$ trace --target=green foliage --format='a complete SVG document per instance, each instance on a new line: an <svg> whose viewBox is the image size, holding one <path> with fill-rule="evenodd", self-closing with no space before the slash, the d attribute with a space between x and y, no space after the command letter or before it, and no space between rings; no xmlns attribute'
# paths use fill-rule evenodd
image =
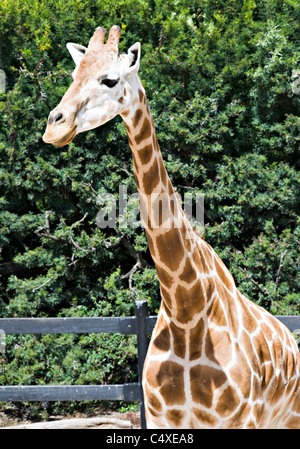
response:
<svg viewBox="0 0 300 449"><path fill-rule="evenodd" d="M0 315L5 317L80 316L118 316L134 314L134 299L148 299L151 314L159 308L159 286L143 229L124 228L100 230L96 224L100 194L107 192L117 197L119 186L124 183L129 195L136 192L130 149L121 119L117 118L100 128L78 136L69 146L59 149L44 144L41 139L50 109L55 107L71 82L72 61L65 47L68 41L86 45L96 26L109 27L116 23L122 27L121 52L138 40L143 44L140 76L145 87L165 162L172 181L182 195L189 190L205 195L205 238L215 248L232 272L241 291L251 299L277 314L298 314L300 309L299 286L299 136L299 90L292 88L299 58L299 4L293 0L133 0L2 0L0 4L0 67L7 73L7 93L0 93ZM117 336L65 336L8 336L8 349L0 371L0 383L13 384L126 382L136 378L136 356L132 338ZM61 406L52 407L59 412Z"/></svg>
<svg viewBox="0 0 300 449"><path fill-rule="evenodd" d="M7 336L6 360L7 364L0 373L1 384L29 385L34 384L42 385L53 384L76 384L81 385L109 383L124 383L136 376L136 337L113 334L99 334L79 335L75 334L59 335L48 334L41 336L26 335L21 337Z"/></svg>

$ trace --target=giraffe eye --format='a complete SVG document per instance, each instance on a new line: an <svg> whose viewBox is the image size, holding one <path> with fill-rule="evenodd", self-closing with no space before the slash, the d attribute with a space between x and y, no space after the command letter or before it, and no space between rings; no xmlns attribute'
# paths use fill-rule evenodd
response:
<svg viewBox="0 0 300 449"><path fill-rule="evenodd" d="M110 88L114 87L119 81L119 79L120 78L116 79L105 78L101 80L101 84L103 84Z"/></svg>

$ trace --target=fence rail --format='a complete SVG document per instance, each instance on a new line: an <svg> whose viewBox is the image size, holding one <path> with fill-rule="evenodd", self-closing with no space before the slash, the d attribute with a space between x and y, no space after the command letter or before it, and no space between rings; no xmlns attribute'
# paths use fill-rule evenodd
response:
<svg viewBox="0 0 300 449"><path fill-rule="evenodd" d="M97 386L91 385L59 385L35 386L31 385L25 386L1 386L0 389L1 401L62 401L85 400L113 400L136 401L140 399L139 383L127 383L129 384L115 385L101 385Z"/></svg>
<svg viewBox="0 0 300 449"><path fill-rule="evenodd" d="M141 420L142 428L146 428L143 393L142 388L142 372L148 346L148 335L152 333L156 320L156 316L148 316L147 301L136 301L136 317L131 317L59 318L0 318L0 330L6 334L53 334L76 333L107 333L136 334L138 345L138 382L119 385L70 385L0 386L0 401L63 401L86 400L110 400L141 401ZM300 331L300 316L276 316L292 331Z"/></svg>
<svg viewBox="0 0 300 449"><path fill-rule="evenodd" d="M133 334L139 334L137 317L79 317L71 318L0 318L0 329L6 334L57 334L80 333L110 333ZM287 316L274 316L288 327L290 331L300 331L300 316ZM146 327L140 330L147 334L152 333L156 320L157 316L148 316L148 313L144 318L144 313L142 312L145 322ZM138 301L143 304L147 301Z"/></svg>
<svg viewBox="0 0 300 449"><path fill-rule="evenodd" d="M0 329L6 334L57 334L80 333L110 333L133 334L138 334L137 317L105 317L85 318L77 317L75 318L4 318L0 319ZM153 324L156 320L156 317L146 317L146 329L147 333L151 333L153 328Z"/></svg>

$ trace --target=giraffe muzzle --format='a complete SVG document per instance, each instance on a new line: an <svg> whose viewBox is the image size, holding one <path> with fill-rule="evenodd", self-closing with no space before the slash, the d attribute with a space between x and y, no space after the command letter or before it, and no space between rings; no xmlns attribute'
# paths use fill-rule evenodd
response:
<svg viewBox="0 0 300 449"><path fill-rule="evenodd" d="M43 141L46 143L51 144L57 147L61 147L66 145L70 143L76 135L77 125L73 126L69 131L63 134L64 133L62 133L60 138L57 138L54 134L52 129L51 129L53 125L49 125L51 126L47 126L47 128L43 136Z"/></svg>
<svg viewBox="0 0 300 449"><path fill-rule="evenodd" d="M74 116L70 114L66 113L60 108L56 108L50 112L48 119L47 127L43 136L43 142L59 147L66 145L72 141L76 134L77 124L74 124Z"/></svg>

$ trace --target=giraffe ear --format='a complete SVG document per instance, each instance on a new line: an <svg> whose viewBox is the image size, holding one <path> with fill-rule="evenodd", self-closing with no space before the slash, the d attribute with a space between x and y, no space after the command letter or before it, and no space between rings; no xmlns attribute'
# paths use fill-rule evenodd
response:
<svg viewBox="0 0 300 449"><path fill-rule="evenodd" d="M129 65L127 68L127 73L137 73L139 69L140 63L141 50L141 46L140 42L136 42L135 44L128 49L128 61Z"/></svg>
<svg viewBox="0 0 300 449"><path fill-rule="evenodd" d="M77 66L79 65L85 54L87 49L83 46L78 44L71 43L67 43L67 48L70 53L72 58Z"/></svg>

